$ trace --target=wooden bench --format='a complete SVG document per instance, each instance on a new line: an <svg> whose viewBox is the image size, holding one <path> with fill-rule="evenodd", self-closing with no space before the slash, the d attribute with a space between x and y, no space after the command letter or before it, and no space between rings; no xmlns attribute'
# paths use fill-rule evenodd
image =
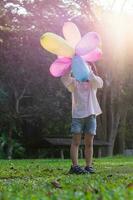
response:
<svg viewBox="0 0 133 200"><path fill-rule="evenodd" d="M57 137L53 136L55 137L44 137L43 142L43 143L45 146L46 147L59 147L60 151L61 158L64 159L64 151L65 147L70 147L71 143L71 139L72 141L71 137ZM94 147L97 147L98 151L98 155L96 156L101 157L102 149L104 147L106 147L110 145L110 143L108 142L95 139L94 140ZM83 158L83 147L84 143L82 138L81 140L80 151L80 158Z"/></svg>

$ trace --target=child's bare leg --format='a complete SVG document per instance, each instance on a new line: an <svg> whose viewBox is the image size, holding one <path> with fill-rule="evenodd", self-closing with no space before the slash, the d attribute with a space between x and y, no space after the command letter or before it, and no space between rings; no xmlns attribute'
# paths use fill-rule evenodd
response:
<svg viewBox="0 0 133 200"><path fill-rule="evenodd" d="M78 152L81 139L81 134L79 133L77 133L73 135L71 146L70 150L70 154L72 161L73 166L79 165L78 164Z"/></svg>
<svg viewBox="0 0 133 200"><path fill-rule="evenodd" d="M90 166L88 167L92 166L93 152L93 143L94 135L92 135L88 133L86 133L85 136L84 140L85 146L85 156L86 166Z"/></svg>

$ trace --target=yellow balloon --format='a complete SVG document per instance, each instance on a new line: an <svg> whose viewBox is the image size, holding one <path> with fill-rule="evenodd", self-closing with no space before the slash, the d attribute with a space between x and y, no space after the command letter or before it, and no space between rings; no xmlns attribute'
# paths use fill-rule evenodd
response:
<svg viewBox="0 0 133 200"><path fill-rule="evenodd" d="M69 45L63 38L53 33L48 32L44 34L43 34L40 39L41 46L47 50L48 51L59 56L71 57L75 54L75 50L70 46Z"/></svg>

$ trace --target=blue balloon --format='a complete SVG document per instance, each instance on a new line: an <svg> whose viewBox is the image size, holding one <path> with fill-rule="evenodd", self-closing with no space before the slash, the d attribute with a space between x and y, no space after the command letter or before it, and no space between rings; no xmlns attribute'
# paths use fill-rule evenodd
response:
<svg viewBox="0 0 133 200"><path fill-rule="evenodd" d="M73 57L72 62L72 72L73 76L77 79L76 80L84 82L83 81L89 80L88 79L90 72L90 71L87 64L80 56L77 55Z"/></svg>

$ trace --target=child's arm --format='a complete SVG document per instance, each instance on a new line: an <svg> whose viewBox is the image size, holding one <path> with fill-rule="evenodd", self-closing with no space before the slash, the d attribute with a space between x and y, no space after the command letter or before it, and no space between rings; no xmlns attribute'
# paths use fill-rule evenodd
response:
<svg viewBox="0 0 133 200"><path fill-rule="evenodd" d="M61 77L61 80L66 88L67 88L69 92L74 92L75 87L75 83L76 83L75 79L72 77L71 76L70 72Z"/></svg>
<svg viewBox="0 0 133 200"><path fill-rule="evenodd" d="M88 81L89 79L91 83L93 88L95 89L100 88L104 87L103 86L103 80L98 76L93 73L93 71L91 71L90 76L89 74Z"/></svg>

